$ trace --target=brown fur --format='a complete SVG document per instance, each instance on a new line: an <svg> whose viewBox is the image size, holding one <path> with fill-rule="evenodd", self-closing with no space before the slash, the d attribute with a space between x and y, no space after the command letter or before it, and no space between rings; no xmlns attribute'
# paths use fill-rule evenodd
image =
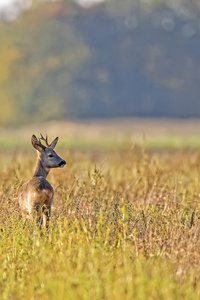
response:
<svg viewBox="0 0 200 300"><path fill-rule="evenodd" d="M23 220L29 219L33 220L35 214L36 216L36 220L43 222L44 227L47 227L48 223L51 213L51 207L53 200L54 192L53 188L46 178L51 168L62 167L67 163L56 154L54 150L53 150L57 143L58 137L49 145L47 141L47 136L45 140L41 134L41 139L46 141L46 146L44 146L33 134L32 139L32 143L33 147L37 150L38 154L38 158L33 178L27 182L23 184L19 192L19 204L21 209Z"/></svg>

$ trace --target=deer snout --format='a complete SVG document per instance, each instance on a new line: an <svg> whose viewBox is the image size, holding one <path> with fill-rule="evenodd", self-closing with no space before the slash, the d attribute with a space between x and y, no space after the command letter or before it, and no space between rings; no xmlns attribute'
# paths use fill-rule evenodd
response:
<svg viewBox="0 0 200 300"><path fill-rule="evenodd" d="M59 164L59 167L63 168L66 164L66 161L62 160Z"/></svg>

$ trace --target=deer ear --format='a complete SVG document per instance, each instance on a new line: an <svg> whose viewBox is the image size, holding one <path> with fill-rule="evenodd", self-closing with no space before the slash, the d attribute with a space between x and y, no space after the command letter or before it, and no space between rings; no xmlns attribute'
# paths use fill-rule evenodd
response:
<svg viewBox="0 0 200 300"><path fill-rule="evenodd" d="M39 142L41 141L38 141L37 137L34 135L32 135L31 140L31 142L34 148L40 152L43 152L41 151L45 150L46 147Z"/></svg>
<svg viewBox="0 0 200 300"><path fill-rule="evenodd" d="M51 148L54 149L57 143L59 138L57 136L52 142L50 145Z"/></svg>

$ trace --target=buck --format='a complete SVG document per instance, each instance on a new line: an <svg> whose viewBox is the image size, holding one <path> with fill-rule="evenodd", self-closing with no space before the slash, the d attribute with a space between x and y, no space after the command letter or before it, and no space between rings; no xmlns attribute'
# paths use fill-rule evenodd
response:
<svg viewBox="0 0 200 300"><path fill-rule="evenodd" d="M37 139L36 135L32 135L31 141L33 146L37 151L38 156L37 161L36 168L33 177L27 182L23 184L19 192L18 198L21 211L24 222L28 219L34 220L33 219L36 214L36 218L46 229L48 226L48 222L50 218L51 212L51 207L54 195L54 191L52 186L46 179L49 172L52 168L63 167L67 164L61 157L59 157L54 150L54 149L58 141L58 136L48 145L48 137L44 138L41 133L41 137ZM45 143L45 145L41 144L42 139Z"/></svg>

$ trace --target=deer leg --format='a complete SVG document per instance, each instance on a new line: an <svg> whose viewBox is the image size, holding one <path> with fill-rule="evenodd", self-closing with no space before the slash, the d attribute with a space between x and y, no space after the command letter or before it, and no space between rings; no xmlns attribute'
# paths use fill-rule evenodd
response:
<svg viewBox="0 0 200 300"><path fill-rule="evenodd" d="M43 218L42 213L43 210L40 204L38 202L35 206L34 211L34 218L35 218L37 223L39 223L39 226L40 228L43 222Z"/></svg>
<svg viewBox="0 0 200 300"><path fill-rule="evenodd" d="M44 207L43 208L43 226L46 228L48 228L48 223L50 219L51 208L50 206L46 206Z"/></svg>
<svg viewBox="0 0 200 300"><path fill-rule="evenodd" d="M26 214L22 213L23 225L23 230L25 228L26 224Z"/></svg>
<svg viewBox="0 0 200 300"><path fill-rule="evenodd" d="M23 223L23 230L27 224L28 221L30 221L28 220L33 221L34 217L32 213L30 214L29 215L27 212L23 213L22 212L22 217L24 225Z"/></svg>
<svg viewBox="0 0 200 300"><path fill-rule="evenodd" d="M23 210L21 211L22 215L22 219L24 223L23 227L24 229L27 222L27 219L31 219L32 221L32 215L28 214L26 210Z"/></svg>
<svg viewBox="0 0 200 300"><path fill-rule="evenodd" d="M43 213L43 224L44 228L47 228L47 217L46 213Z"/></svg>
<svg viewBox="0 0 200 300"><path fill-rule="evenodd" d="M26 214L22 213L22 217L24 224L26 221Z"/></svg>

